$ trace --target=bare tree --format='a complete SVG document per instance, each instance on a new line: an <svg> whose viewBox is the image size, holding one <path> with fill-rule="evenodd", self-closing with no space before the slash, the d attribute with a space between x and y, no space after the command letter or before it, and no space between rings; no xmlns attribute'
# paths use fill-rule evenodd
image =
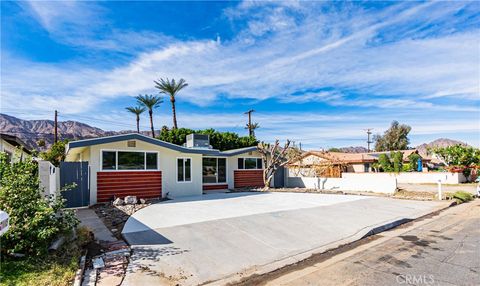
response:
<svg viewBox="0 0 480 286"><path fill-rule="evenodd" d="M291 140L286 140L284 147L280 147L279 140L276 140L274 144L264 143L265 142L259 143L257 148L262 157L264 168L263 178L264 182L264 186L263 190L268 190L271 182L278 168L282 167L286 165L299 159L301 154L301 152L298 148L290 147Z"/></svg>

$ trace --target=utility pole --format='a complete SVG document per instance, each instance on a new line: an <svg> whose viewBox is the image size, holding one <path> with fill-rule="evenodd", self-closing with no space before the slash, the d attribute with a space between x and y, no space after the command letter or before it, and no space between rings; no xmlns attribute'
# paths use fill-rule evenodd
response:
<svg viewBox="0 0 480 286"><path fill-rule="evenodd" d="M251 118L251 113L256 111L252 109L248 111L243 114L248 114L248 123L247 127L249 131L249 136L251 137L253 136L253 132Z"/></svg>
<svg viewBox="0 0 480 286"><path fill-rule="evenodd" d="M374 142L370 140L370 135L373 133L370 131L374 129L372 128L367 128L369 129L364 129L367 133L367 151L369 154L370 150L370 144Z"/></svg>
<svg viewBox="0 0 480 286"><path fill-rule="evenodd" d="M55 144L58 140L58 114L57 110L55 110L54 127L54 142Z"/></svg>

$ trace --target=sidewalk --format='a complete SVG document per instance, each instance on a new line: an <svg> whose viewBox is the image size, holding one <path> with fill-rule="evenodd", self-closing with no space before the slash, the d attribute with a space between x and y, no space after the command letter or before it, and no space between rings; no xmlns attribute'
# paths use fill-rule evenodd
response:
<svg viewBox="0 0 480 286"><path fill-rule="evenodd" d="M97 215L94 210L88 208L76 209L76 216L80 221L80 226L85 226L91 229L94 234L96 240L103 241L112 242L117 240L110 231L104 224L100 218Z"/></svg>

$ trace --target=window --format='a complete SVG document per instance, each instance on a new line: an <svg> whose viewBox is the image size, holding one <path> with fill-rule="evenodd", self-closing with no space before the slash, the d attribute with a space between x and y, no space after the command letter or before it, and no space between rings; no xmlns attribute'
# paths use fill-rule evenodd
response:
<svg viewBox="0 0 480 286"><path fill-rule="evenodd" d="M224 158L203 158L203 183L225 183L226 181L226 159Z"/></svg>
<svg viewBox="0 0 480 286"><path fill-rule="evenodd" d="M369 172L370 168L370 164L369 163L365 163L364 166L364 172Z"/></svg>
<svg viewBox="0 0 480 286"><path fill-rule="evenodd" d="M124 152L118 151L117 156L118 161L117 168L119 170L138 170L145 169L145 156L143 152Z"/></svg>
<svg viewBox="0 0 480 286"><path fill-rule="evenodd" d="M191 182L191 159L189 158L177 158L177 181L180 182Z"/></svg>
<svg viewBox="0 0 480 286"><path fill-rule="evenodd" d="M127 151L102 151L102 170L158 170L158 154L155 152L149 152Z"/></svg>
<svg viewBox="0 0 480 286"><path fill-rule="evenodd" d="M105 170L116 170L116 152L107 151L103 151L102 154L102 169Z"/></svg>
<svg viewBox="0 0 480 286"><path fill-rule="evenodd" d="M238 158L238 169L262 169L262 159L260 158Z"/></svg>
<svg viewBox="0 0 480 286"><path fill-rule="evenodd" d="M157 160L157 153L146 153L146 169L149 170L154 170L158 169Z"/></svg>
<svg viewBox="0 0 480 286"><path fill-rule="evenodd" d="M12 153L8 151L5 151L7 159L6 158L7 163L12 163L13 161L12 157L13 159L13 157Z"/></svg>
<svg viewBox="0 0 480 286"><path fill-rule="evenodd" d="M12 157L13 159L12 153L6 150L4 150L4 151L6 155L6 159L7 163L12 163Z"/></svg>

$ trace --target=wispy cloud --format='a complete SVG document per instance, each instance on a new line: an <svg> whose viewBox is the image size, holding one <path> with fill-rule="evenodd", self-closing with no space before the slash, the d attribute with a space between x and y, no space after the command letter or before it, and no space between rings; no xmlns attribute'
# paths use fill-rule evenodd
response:
<svg viewBox="0 0 480 286"><path fill-rule="evenodd" d="M84 64L63 63L50 65L19 59L12 55L2 55L2 65L8 65L8 69L2 69L2 105L6 108L14 108L19 100L28 100L32 109L47 110L69 106L67 114L84 114L116 99L143 93L154 93L153 80L160 77L186 78L190 85L182 93L182 99L198 106L210 106L220 99L250 99L260 101L268 99L285 104L323 103L335 107L365 107L377 109L377 118L390 118L392 109L433 115L439 112L458 112L459 120L470 131L475 122L467 125L466 112L476 113L480 110L479 55L478 48L480 44L478 6L471 2L410 2L393 4L381 9L366 9L355 3L309 2L294 1L270 2L249 2L224 10L225 15L238 30L234 38L222 41L208 40L177 40L149 31L126 31L110 29L107 36L95 36L96 26L100 29L104 26L103 7L89 2L63 2L47 5L31 2L28 7L45 29L56 39L65 43L103 50L127 50L136 56L126 64L107 69ZM326 129L321 133L317 121L313 120L303 128L291 127L284 134L309 134L305 140L320 140L319 133L352 134L344 130ZM189 114L184 124L188 126L204 119L212 125L238 128L238 117L221 116L222 120L214 120L206 115ZM272 129L281 126L262 122L265 131L258 131L272 139L276 134ZM258 118L269 122L280 122L283 115L277 113L273 118ZM311 113L290 120L302 118L316 118ZM429 126L418 117L418 124ZM355 126L350 128L357 133L360 126Z"/></svg>
<svg viewBox="0 0 480 286"><path fill-rule="evenodd" d="M92 1L71 0L59 1L34 1L19 2L23 8L30 13L49 34L53 40L75 47L79 47L96 51L105 51L132 54L154 47L162 46L166 43L173 41L173 39L162 34L150 31L140 31L117 29L104 15L108 13L103 7Z"/></svg>

